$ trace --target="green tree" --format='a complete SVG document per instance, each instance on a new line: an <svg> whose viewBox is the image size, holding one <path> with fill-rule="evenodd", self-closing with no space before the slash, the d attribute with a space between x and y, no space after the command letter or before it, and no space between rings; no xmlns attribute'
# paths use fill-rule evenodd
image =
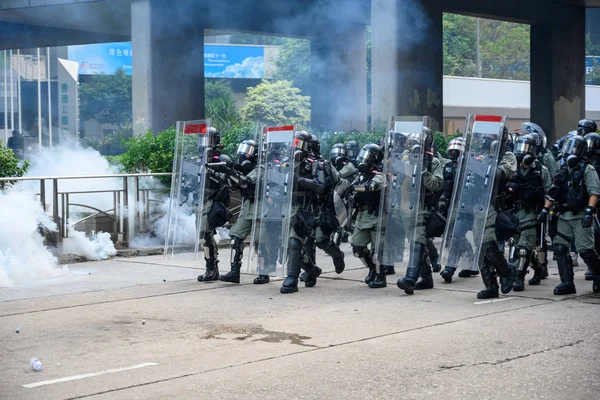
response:
<svg viewBox="0 0 600 400"><path fill-rule="evenodd" d="M229 128L229 129L221 133L221 142L224 147L223 152L228 155L233 159L235 159L238 145L244 140L253 139L258 141L258 137L259 125L251 122L241 122Z"/></svg>
<svg viewBox="0 0 600 400"><path fill-rule="evenodd" d="M205 105L206 117L211 119L211 125L220 131L224 131L239 123L241 118L238 111L233 92L230 86L220 81L211 81L207 80L205 84Z"/></svg>
<svg viewBox="0 0 600 400"><path fill-rule="evenodd" d="M443 71L444 75L457 76L468 76L472 77L477 76L476 53L476 21L474 18L455 14L444 14L443 21Z"/></svg>
<svg viewBox="0 0 600 400"><path fill-rule="evenodd" d="M310 95L311 84L310 67L310 41L302 39L285 39L279 50L279 54L275 62L276 70L273 77L278 80L284 80L291 81L294 86L301 89L304 95Z"/></svg>
<svg viewBox="0 0 600 400"><path fill-rule="evenodd" d="M4 178L11 177L23 177L27 171L29 164L27 161L20 163L13 150L5 146L0 141L0 177ZM3 190L13 185L16 181L0 181L0 189Z"/></svg>
<svg viewBox="0 0 600 400"><path fill-rule="evenodd" d="M588 33L586 36L585 42L586 48L586 55L593 56L600 56L600 43L595 43L593 42L590 34Z"/></svg>
<svg viewBox="0 0 600 400"><path fill-rule="evenodd" d="M272 125L291 124L306 125L310 119L310 97L301 95L301 90L293 86L290 81L279 81L271 82L263 80L261 84L247 89L246 103L241 110L244 119L251 121Z"/></svg>
<svg viewBox="0 0 600 400"><path fill-rule="evenodd" d="M94 120L100 123L113 124L119 127L123 127L131 123L132 119L132 77L126 74L123 69L118 69L114 75L97 75L90 77L87 82L82 82L79 87L80 111L80 116L82 120Z"/></svg>

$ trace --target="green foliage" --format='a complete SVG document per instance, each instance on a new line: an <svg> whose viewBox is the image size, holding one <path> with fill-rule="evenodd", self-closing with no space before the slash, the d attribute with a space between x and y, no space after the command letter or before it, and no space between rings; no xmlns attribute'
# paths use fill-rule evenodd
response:
<svg viewBox="0 0 600 400"><path fill-rule="evenodd" d="M0 177L4 178L9 177L20 177L24 176L28 169L29 165L27 161L20 163L18 159L14 153L11 149L5 146L0 142ZM16 181L7 181L9 182L2 181L0 184L0 190L5 189L13 185Z"/></svg>
<svg viewBox="0 0 600 400"><path fill-rule="evenodd" d="M127 75L123 69L118 69L114 75L96 75L89 78L89 81L81 83L79 87L80 111L80 116L82 120L94 120L100 123L112 124L122 127L131 123L132 117L132 77Z"/></svg>
<svg viewBox="0 0 600 400"><path fill-rule="evenodd" d="M276 70L273 77L278 80L284 80L291 81L294 86L302 90L302 94L310 95L311 82L310 69L310 41L302 39L284 39L284 43L279 50L279 54L275 62Z"/></svg>
<svg viewBox="0 0 600 400"><path fill-rule="evenodd" d="M480 19L480 58L483 78L530 80L530 25L520 24L495 20ZM453 14L444 14L443 21L443 39L444 59L443 70L445 75L477 77L477 19L473 17Z"/></svg>
<svg viewBox="0 0 600 400"><path fill-rule="evenodd" d="M441 132L434 131L434 140L436 148L438 152L443 158L448 158L447 149L448 143L454 138L458 136L462 136L462 133L455 134L446 136Z"/></svg>
<svg viewBox="0 0 600 400"><path fill-rule="evenodd" d="M161 133L155 136L150 130L144 135L132 137L124 143L126 151L122 155L118 156L118 161L122 166L123 172L130 173L140 173L153 172L157 173L168 172L172 171L176 133L175 129L172 127ZM170 184L170 178L160 180L167 184Z"/></svg>
<svg viewBox="0 0 600 400"><path fill-rule="evenodd" d="M307 124L310 119L310 97L301 95L301 90L293 86L290 81L282 81L270 82L263 79L263 82L255 87L248 87L247 92L246 103L241 110L244 119L269 125L294 124L303 126Z"/></svg>
<svg viewBox="0 0 600 400"><path fill-rule="evenodd" d="M600 43L593 43L590 33L586 34L585 44L586 48L586 55L591 56L600 56Z"/></svg>

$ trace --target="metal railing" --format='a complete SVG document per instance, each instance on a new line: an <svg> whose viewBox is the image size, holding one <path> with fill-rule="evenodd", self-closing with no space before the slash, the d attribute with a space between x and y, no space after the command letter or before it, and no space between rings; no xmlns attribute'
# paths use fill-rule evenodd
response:
<svg viewBox="0 0 600 400"><path fill-rule="evenodd" d="M39 191L38 196L44 210L47 211L47 194L46 183L52 181L51 195L52 217L58 228L58 237L56 242L68 237L68 225L73 226L95 217L103 215L113 220L113 233L121 236L123 242L128 243L130 229L129 222L129 205L130 187L128 179L133 177L134 183L134 198L135 202L134 209L134 232L144 232L150 228L149 223L150 212L151 192L158 191L165 191L167 188L140 188L140 177L159 177L172 176L172 173L142 173L140 174L118 174L75 176L12 177L0 178L0 182L39 181ZM101 179L120 178L122 183L120 188L97 190L71 191L59 191L59 181L64 180ZM113 194L113 209L104 210L85 204L71 202L71 196L84 194ZM70 207L78 207L94 211L91 215L85 217L81 220L74 223L69 222L70 214Z"/></svg>
<svg viewBox="0 0 600 400"><path fill-rule="evenodd" d="M152 228L150 223L151 201L160 201L151 197L152 192L163 192L168 193L168 188L140 188L140 178L147 177L163 177L172 176L172 173L141 173L139 174L118 174L75 176L10 177L0 178L0 182L39 181L39 192L36 193L43 208L47 212L47 183L52 182L51 196L52 218L58 228L56 235L55 244L57 244L69 235L69 227L74 227L99 216L104 216L112 220L112 234L121 235L121 240L128 244L130 232L134 234L149 232ZM116 188L96 190L66 191L59 190L59 181L63 180L102 179L106 178L121 179L121 186ZM105 210L78 202L73 202L72 195L112 194L112 209ZM75 222L70 221L71 207L77 207L93 211L92 213ZM229 209L236 218L241 208L241 197L232 193L231 202ZM130 229L129 212L129 201L131 192L134 196L133 215L134 219L132 229ZM130 178L134 182L129 182Z"/></svg>

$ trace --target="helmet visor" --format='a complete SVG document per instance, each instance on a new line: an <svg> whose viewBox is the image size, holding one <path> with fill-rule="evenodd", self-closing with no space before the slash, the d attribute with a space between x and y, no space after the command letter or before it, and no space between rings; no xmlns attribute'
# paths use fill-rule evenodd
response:
<svg viewBox="0 0 600 400"><path fill-rule="evenodd" d="M567 155L571 155L582 156L584 152L584 148L585 144L579 141L568 139L563 149L563 154Z"/></svg>
<svg viewBox="0 0 600 400"><path fill-rule="evenodd" d="M304 151L309 151L310 147L310 141L304 139L300 137L296 137L293 142L293 148Z"/></svg>
<svg viewBox="0 0 600 400"><path fill-rule="evenodd" d="M360 163L364 163L371 164L376 157L376 152L371 150L366 149L362 149L359 154L357 158L357 162Z"/></svg>
<svg viewBox="0 0 600 400"><path fill-rule="evenodd" d="M517 141L517 142L514 147L514 151L516 155L523 155L528 154L533 155L534 153L534 145L528 142L524 141Z"/></svg>
<svg viewBox="0 0 600 400"><path fill-rule="evenodd" d="M256 153L257 148L254 146L250 144L246 143L242 143L238 145L237 154L239 155L243 155L247 157L248 158L253 158Z"/></svg>
<svg viewBox="0 0 600 400"><path fill-rule="evenodd" d="M335 158L340 157L345 155L345 149L341 147L335 147L331 149L330 154L332 158Z"/></svg>

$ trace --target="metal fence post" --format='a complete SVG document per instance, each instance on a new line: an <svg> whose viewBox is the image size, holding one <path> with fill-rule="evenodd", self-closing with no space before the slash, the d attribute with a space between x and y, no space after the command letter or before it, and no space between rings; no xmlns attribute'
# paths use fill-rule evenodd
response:
<svg viewBox="0 0 600 400"><path fill-rule="evenodd" d="M123 199L123 240L128 247L128 239L129 223L128 216L129 212L128 207L128 182L127 177L123 177L123 190L124 194Z"/></svg>

